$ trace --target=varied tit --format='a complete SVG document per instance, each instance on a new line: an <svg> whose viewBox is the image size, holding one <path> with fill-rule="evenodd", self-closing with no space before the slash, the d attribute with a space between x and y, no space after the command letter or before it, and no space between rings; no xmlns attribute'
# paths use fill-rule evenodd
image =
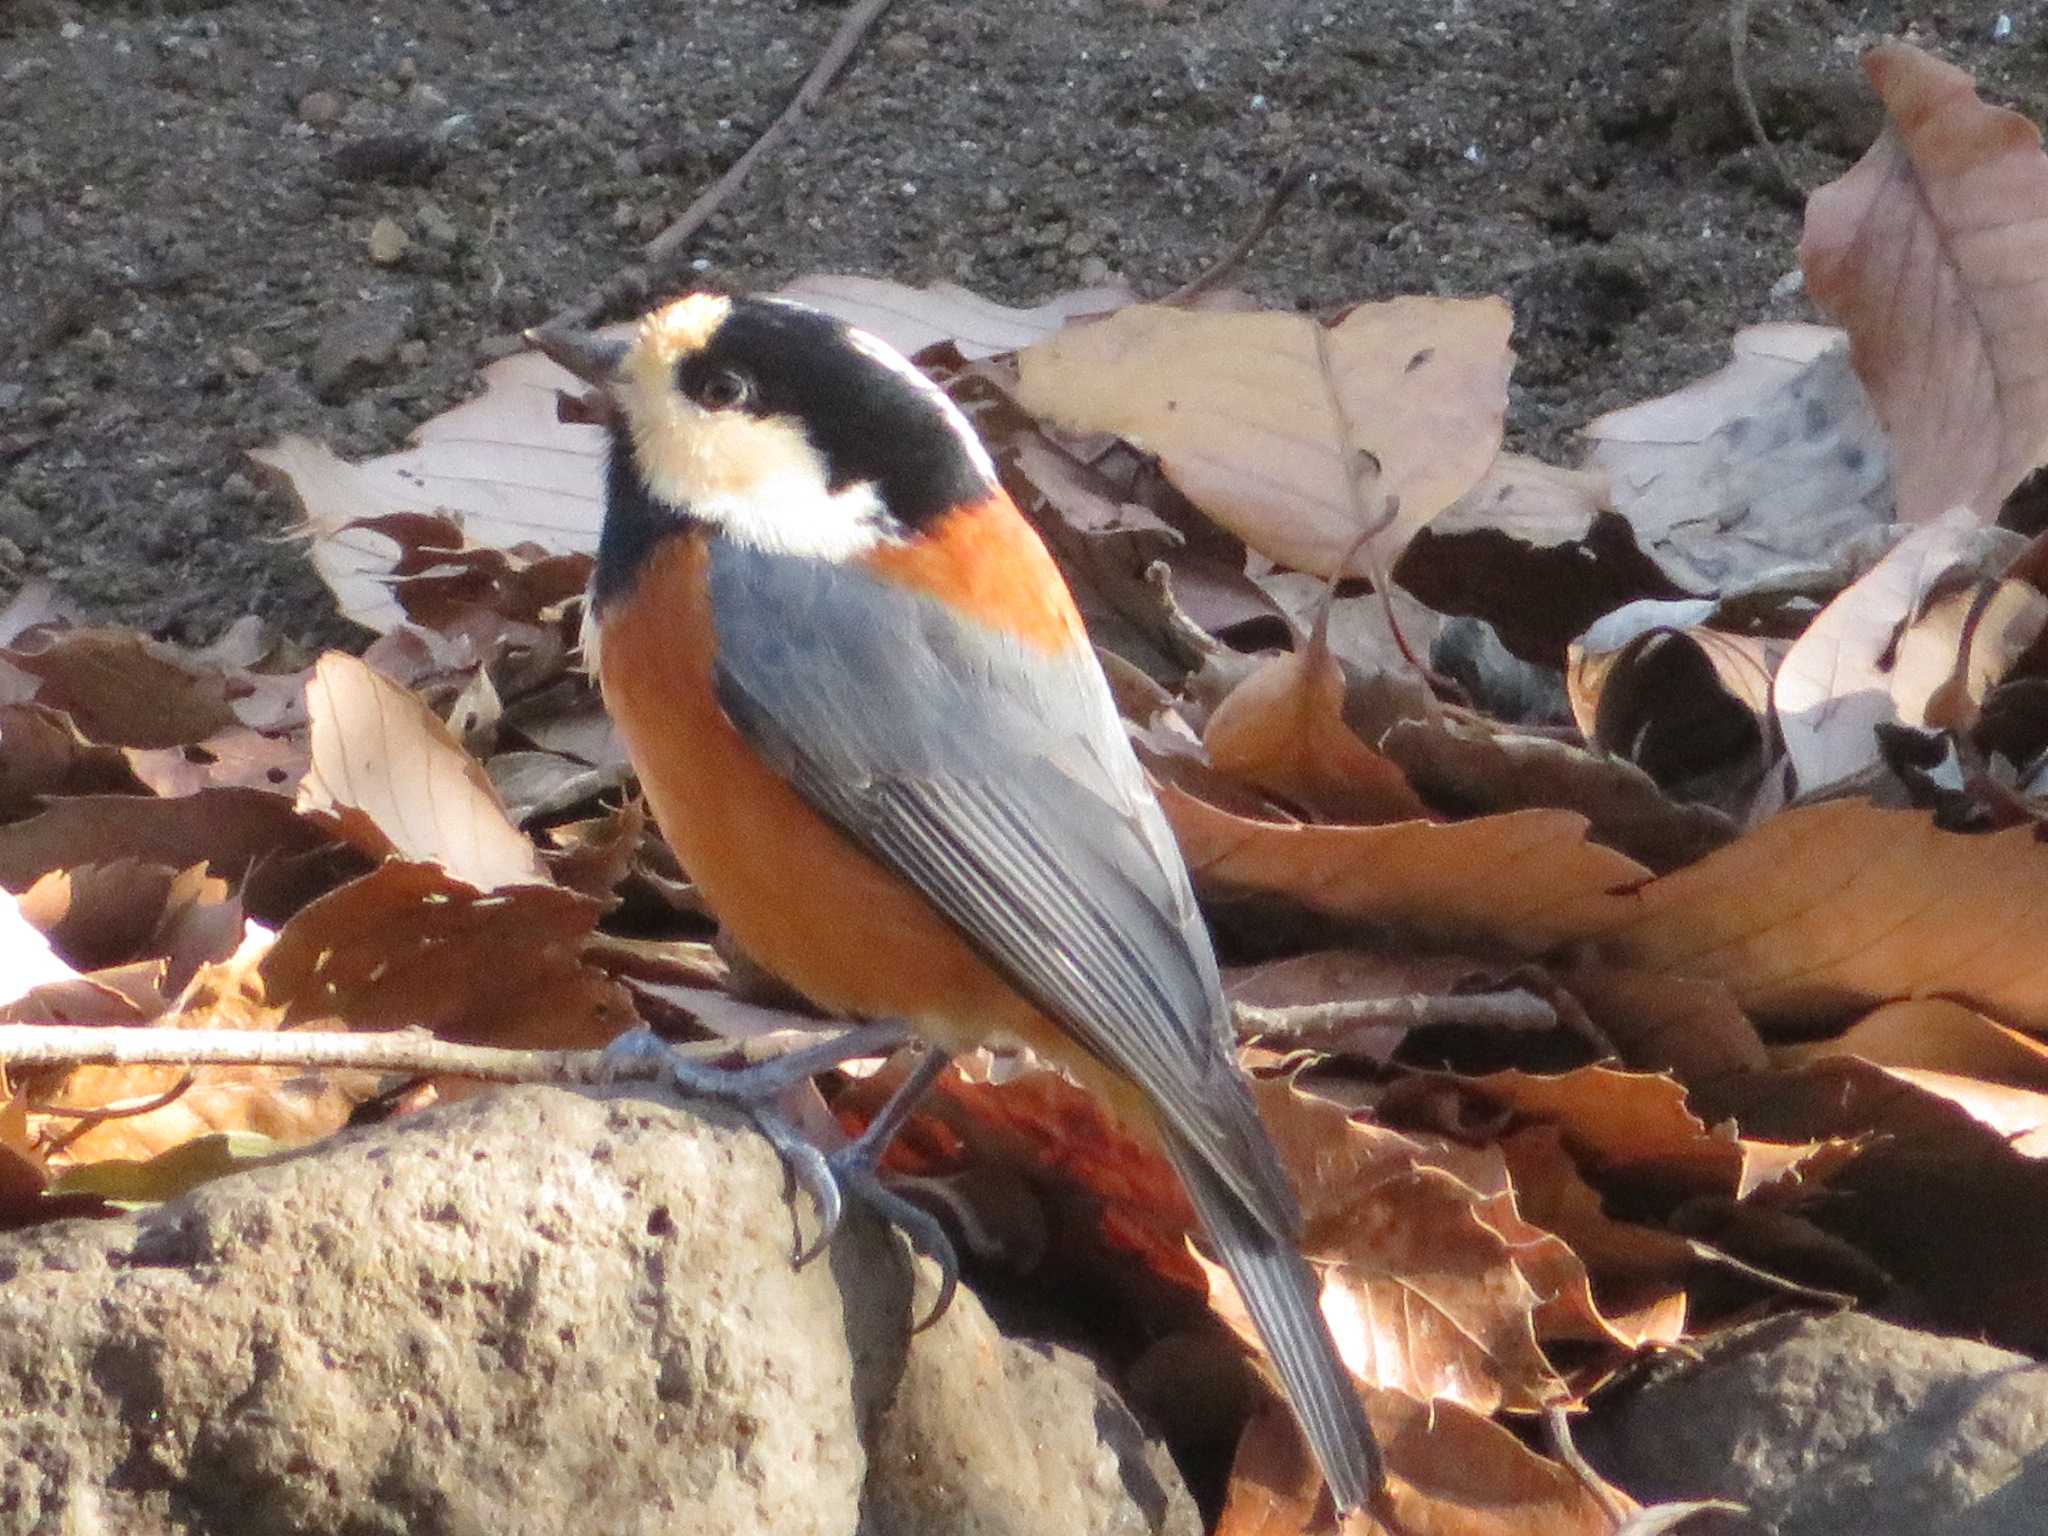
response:
<svg viewBox="0 0 2048 1536"><path fill-rule="evenodd" d="M1054 562L1005 492L971 426L940 390L884 342L789 301L693 295L648 315L627 342L545 331L534 342L600 392L612 435L589 628L601 688L661 829L719 919L746 952L828 1011L908 1023L931 1047L906 1092L926 1087L949 1055L989 1041L1020 1043L1061 1064L1170 1159L1242 1296L1341 1510L1364 1506L1382 1481L1377 1446L1317 1304L1318 1285L1299 1251L1300 1209L1237 1065L1213 952L1173 838L1130 747L1074 603ZM882 1147L872 1129L834 1171L870 1170ZM899 1101L877 1123L893 1131L908 1105Z"/></svg>

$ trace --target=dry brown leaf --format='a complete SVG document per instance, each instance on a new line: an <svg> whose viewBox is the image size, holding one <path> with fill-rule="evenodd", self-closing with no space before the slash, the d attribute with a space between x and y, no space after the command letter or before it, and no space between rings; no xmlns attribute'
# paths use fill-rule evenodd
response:
<svg viewBox="0 0 2048 1536"><path fill-rule="evenodd" d="M0 704L0 818L11 820L30 815L47 797L133 793L142 788L118 749L89 743L65 714L38 703Z"/></svg>
<svg viewBox="0 0 2048 1536"><path fill-rule="evenodd" d="M1605 616L1572 644L1565 678L1574 715L1587 742L1639 766L1665 788L1701 784L1703 780L1752 782L1763 772L1770 735L1772 680L1790 642L1714 628L1717 606L1706 600L1665 602L1644 599Z"/></svg>
<svg viewBox="0 0 2048 1536"><path fill-rule="evenodd" d="M1395 498L1399 515L1373 540L1378 557L1391 566L1416 531L1475 484L1498 452L1506 400L1511 316L1501 299L1455 300L1410 297L1360 306L1325 334L1337 395L1350 426L1334 412L1311 319L1290 313L1201 313L1139 305L1087 326L1073 326L1019 353L1020 401L1030 410L1076 430L1114 432L1157 454L1168 478L1198 506L1263 554L1282 564L1328 576L1358 545L1361 505L1372 517ZM1352 565L1362 575L1369 562L1360 554Z"/></svg>
<svg viewBox="0 0 2048 1536"><path fill-rule="evenodd" d="M1684 1336L1688 1303L1683 1281L1697 1261L1690 1240L1657 1228L1609 1216L1599 1192L1584 1178L1559 1126L1535 1122L1508 1133L1496 1142L1512 1179L1518 1207L1532 1223L1562 1239L1589 1271L1598 1307L1620 1335L1640 1345L1677 1340Z"/></svg>
<svg viewBox="0 0 2048 1536"><path fill-rule="evenodd" d="M59 799L35 817L0 828L0 885L19 891L50 870L127 858L179 868L203 863L224 880L240 881L258 861L274 864L327 846L328 834L298 815L284 798L250 789L220 788L166 800L147 796L95 795Z"/></svg>
<svg viewBox="0 0 2048 1536"><path fill-rule="evenodd" d="M1567 741L1500 728L1482 717L1445 710L1433 721L1407 720L1396 723L1382 738L1382 751L1432 804L1469 817L1544 808L1586 816L1591 837L1658 872L1688 863L1733 839L1737 828L1726 814L1709 806L1682 803L1666 795L1644 770L1625 760L1590 752Z"/></svg>
<svg viewBox="0 0 2048 1536"><path fill-rule="evenodd" d="M478 892L550 880L535 848L508 817L484 769L465 753L445 725L412 693L353 658L333 651L322 657L308 686L311 765L298 793L300 811L335 826L345 839L373 857L434 863Z"/></svg>
<svg viewBox="0 0 2048 1536"><path fill-rule="evenodd" d="M175 747L200 740L237 723L227 700L227 681L217 670L195 665L170 648L130 630L83 628L40 633L5 653L10 664L40 679L37 701L68 714L86 739L110 745L143 748Z"/></svg>
<svg viewBox="0 0 2048 1536"><path fill-rule="evenodd" d="M1778 1047L1771 1058L1784 1067L1851 1055L1880 1066L1917 1069L1985 1080L2048 1093L2048 1044L2007 1028L1963 1005L1943 998L1928 998L1878 1007L1840 1035L1827 1040Z"/></svg>
<svg viewBox="0 0 2048 1536"><path fill-rule="evenodd" d="M287 1024L366 1029L424 1028L446 1037L496 1045L571 1048L604 1044L633 1022L631 1006L618 984L586 963L582 950L601 909L592 899L548 885L517 883L486 891L438 865L394 860L306 906L285 925L261 967L265 994L286 1012Z"/></svg>
<svg viewBox="0 0 2048 1536"><path fill-rule="evenodd" d="M1774 682L1774 707L1786 749L1802 789L1809 792L1854 775L1879 760L1876 727L1902 718L1902 709L1923 717L1928 696L1945 681L1954 664L1919 665L1902 677L1900 639L1933 599L2001 571L2024 546L2017 534L1979 527L1966 513L1956 512L1909 535L1870 571L1835 598L1784 656Z"/></svg>
<svg viewBox="0 0 2048 1536"><path fill-rule="evenodd" d="M1947 994L2017 1028L2048 1033L2048 858L2030 826L1975 836L1941 831L1925 813L1845 800L1790 809L1697 864L1648 883L1605 910L1578 908L1572 937L1595 940L1607 959L1643 971L1720 981L1758 1023L1812 1029L1887 1001Z"/></svg>
<svg viewBox="0 0 2048 1536"><path fill-rule="evenodd" d="M1580 1166L1592 1177L1620 1178L1633 1187L1661 1189L1670 1197L1700 1194L1746 1199L1770 1185L1804 1186L1823 1181L1855 1153L1851 1142L1826 1139L1794 1143L1738 1139L1712 1128L1689 1107L1687 1090L1670 1077L1591 1065L1558 1075L1505 1071L1474 1078L1416 1077L1414 1088L1397 1088L1384 1105L1385 1114L1398 1118L1404 1093L1420 1093L1431 1086L1477 1096L1512 1113L1518 1121L1555 1126Z"/></svg>
<svg viewBox="0 0 2048 1536"><path fill-rule="evenodd" d="M1297 1183L1304 1211L1303 1251L1324 1271L1323 1308L1348 1366L1367 1383L1425 1400L1448 1399L1486 1413L1502 1406L1524 1409L1565 1401L1571 1393L1542 1354L1540 1340L1631 1346L1595 1308L1584 1268L1560 1239L1532 1225L1518 1209L1505 1163L1498 1152L1354 1121L1343 1107L1279 1079L1253 1083L1263 1121ZM1225 1273L1204 1261L1214 1306L1247 1341L1257 1341Z"/></svg>
<svg viewBox="0 0 2048 1536"><path fill-rule="evenodd" d="M11 1003L40 986L76 980L77 970L54 950L50 936L24 912L22 902L11 893L0 891L0 995L0 1002Z"/></svg>
<svg viewBox="0 0 2048 1536"><path fill-rule="evenodd" d="M1733 360L1721 370L1667 395L1601 416L1587 427L1592 462L1611 473L1615 505L1632 524L1645 551L1686 591L1707 595L1743 585L1776 566L1819 558L1859 531L1884 525L1892 516L1891 454L1887 438L1849 362L1846 335L1833 327L1772 323L1743 329L1733 338Z"/></svg>
<svg viewBox="0 0 2048 1536"><path fill-rule="evenodd" d="M1557 667L1569 642L1603 615L1635 599L1682 597L1683 591L1640 546L1631 524L1611 508L1605 471L1565 470L1514 454L1501 453L1483 480L1418 534L1393 570L1398 585L1435 610L1483 619L1515 654L1543 666Z"/></svg>
<svg viewBox="0 0 2048 1536"><path fill-rule="evenodd" d="M354 1108L374 1091L368 1074L322 1074L261 1067L204 1067L192 1070L192 1084L163 1107L94 1123L49 1159L52 1169L76 1169L109 1160L143 1161L210 1134L250 1131L284 1145L302 1145L343 1128ZM184 1070L173 1066L81 1067L68 1076L58 1103L64 1107L103 1110L140 1106L164 1095L179 1082ZM66 1132L77 1123L72 1117L53 1112L32 1117L45 1134Z"/></svg>
<svg viewBox="0 0 2048 1536"><path fill-rule="evenodd" d="M2048 236L2048 166L2038 129L2018 113L1983 104L1966 72L1903 43L1886 41L1864 55L1864 68L1886 107L1888 126L1856 167L1810 196L1800 256L1810 293L1849 329L1855 365L1897 450L1898 516L1917 523L1960 503L1987 522L2048 446Z"/></svg>
<svg viewBox="0 0 2048 1536"><path fill-rule="evenodd" d="M1618 924L1636 907L1627 892L1650 876L1644 865L1586 841L1587 821L1569 812L1532 810L1452 824L1409 822L1380 827L1306 826L1248 819L1214 807L1171 784L1160 784L1159 797L1198 885L1213 892L1275 894L1339 919L1399 927L1449 942L1492 941L1526 954Z"/></svg>
<svg viewBox="0 0 2048 1536"><path fill-rule="evenodd" d="M1850 1242L1916 1292L1907 1302L1930 1327L1980 1336L2029 1353L2048 1349L2048 1226L2039 1217L2048 1200L2048 1161L2042 1128L2048 1095L2009 1090L1995 1097L1973 1081L1841 1057L1731 1081L1717 1098L1716 1111L1734 1114L1752 1134L1868 1137L1862 1155L1831 1179L1825 1199L1808 1208L1809 1219Z"/></svg>
<svg viewBox="0 0 2048 1536"><path fill-rule="evenodd" d="M1346 691L1343 670L1329 649L1326 609L1301 647L1272 658L1230 692L1209 716L1202 739L1213 767L1301 810L1328 820L1367 824L1425 818L1429 812L1397 766L1358 738L1342 717Z"/></svg>
<svg viewBox="0 0 2048 1536"><path fill-rule="evenodd" d="M1761 1069L1769 1064L1769 1056L1753 1024L1721 984L1606 966L1581 952L1561 974L1561 980L1627 1065L1641 1071L1669 1071L1687 1085L1717 1081L1723 1074Z"/></svg>
<svg viewBox="0 0 2048 1536"><path fill-rule="evenodd" d="M1026 310L997 304L952 283L933 283L921 289L884 279L810 272L776 289L772 296L799 301L870 332L909 358L939 342L951 342L968 361L1020 349L1055 333L1075 318L1111 313L1136 301L1134 292L1123 286L1103 286L1066 292Z"/></svg>
<svg viewBox="0 0 2048 1536"><path fill-rule="evenodd" d="M51 1213L41 1209L48 1178L47 1167L28 1127L28 1101L24 1094L14 1091L0 1108L0 1225L13 1226Z"/></svg>

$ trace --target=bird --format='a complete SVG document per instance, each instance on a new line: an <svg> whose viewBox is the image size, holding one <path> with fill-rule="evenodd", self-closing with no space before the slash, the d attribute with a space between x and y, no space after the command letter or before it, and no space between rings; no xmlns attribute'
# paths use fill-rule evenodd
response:
<svg viewBox="0 0 2048 1536"><path fill-rule="evenodd" d="M659 828L725 930L750 957L829 1013L869 1022L849 1050L906 1029L928 1048L909 1080L857 1141L806 1180L846 1186L928 1240L936 1223L873 1176L884 1144L952 1055L988 1043L1021 1045L1060 1065L1171 1163L1245 1304L1340 1513L1369 1506L1383 1486L1383 1463L1357 1391L1319 1309L1317 1280L1300 1252L1301 1208L1238 1066L1212 944L1171 831L1134 755L1070 590L965 416L923 372L879 338L813 308L774 297L690 293L653 310L623 336L541 328L528 339L591 388L592 415L608 425L603 516L586 612L586 655Z"/></svg>

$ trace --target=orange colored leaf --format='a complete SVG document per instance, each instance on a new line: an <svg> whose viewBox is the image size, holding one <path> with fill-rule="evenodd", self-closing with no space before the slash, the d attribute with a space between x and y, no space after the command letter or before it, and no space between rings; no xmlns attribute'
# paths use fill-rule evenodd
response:
<svg viewBox="0 0 2048 1536"><path fill-rule="evenodd" d="M1594 940L1608 959L1642 971L1721 981L1744 1010L1760 1021L1811 1027L1887 1001L1946 994L2018 1028L2048 1033L2048 853L2030 826L1975 836L1941 831L1927 814L1846 800L1792 808L1694 865L1659 878L1604 908L1581 905L1571 937Z"/></svg>
<svg viewBox="0 0 2048 1536"><path fill-rule="evenodd" d="M1801 257L1810 293L1850 330L1854 363L1896 444L1899 517L1922 522L1959 503L1989 521L2009 491L2041 461L2048 433L2048 216L2048 166L2038 129L2018 113L1983 104L1966 72L1903 43L1887 41L1865 54L1864 69L1885 105L1889 122L1877 142L1847 174L1810 196Z"/></svg>
<svg viewBox="0 0 2048 1536"><path fill-rule="evenodd" d="M1297 807L1332 820L1366 824L1423 818L1428 811L1399 768L1359 738L1344 721L1345 679L1320 623L1302 648L1273 657L1240 684L1217 706L1204 728L1203 741L1214 767Z"/></svg>
<svg viewBox="0 0 2048 1536"><path fill-rule="evenodd" d="M1566 938L1615 926L1636 908L1626 892L1650 876L1644 865L1585 841L1586 818L1566 812L1531 810L1445 825L1413 821L1380 827L1294 825L1249 819L1219 809L1164 783L1158 795L1197 883L1210 890L1275 894L1337 918L1401 927L1450 942L1491 940L1523 953L1541 952Z"/></svg>
<svg viewBox="0 0 2048 1536"><path fill-rule="evenodd" d="M2007 1028L1965 1006L1944 998L1928 998L1886 1005L1871 1012L1840 1035L1826 1040L1780 1047L1772 1053L1775 1062L1789 1067L1836 1057L1856 1057L1887 1068L1911 1068L1977 1078L2048 1093L2048 1044Z"/></svg>
<svg viewBox="0 0 2048 1536"><path fill-rule="evenodd" d="M286 924L262 966L267 995L284 1009L289 1023L365 1029L424 1028L444 1036L501 1045L564 1048L603 1044L632 1022L631 1006L618 984L586 963L581 949L601 910L599 902L553 886L521 883L485 892L437 865L393 861L306 906Z"/></svg>

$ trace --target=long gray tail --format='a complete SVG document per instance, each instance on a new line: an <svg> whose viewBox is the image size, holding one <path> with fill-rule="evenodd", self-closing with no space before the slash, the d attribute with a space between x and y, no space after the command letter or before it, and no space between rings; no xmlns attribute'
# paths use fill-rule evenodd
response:
<svg viewBox="0 0 2048 1536"><path fill-rule="evenodd" d="M1334 1345L1317 1303L1318 1285L1293 1240L1273 1232L1251 1214L1205 1159L1168 1132L1165 1146L1215 1247L1217 1256L1236 1284L1340 1511L1363 1508L1382 1479L1382 1459L1356 1388Z"/></svg>

